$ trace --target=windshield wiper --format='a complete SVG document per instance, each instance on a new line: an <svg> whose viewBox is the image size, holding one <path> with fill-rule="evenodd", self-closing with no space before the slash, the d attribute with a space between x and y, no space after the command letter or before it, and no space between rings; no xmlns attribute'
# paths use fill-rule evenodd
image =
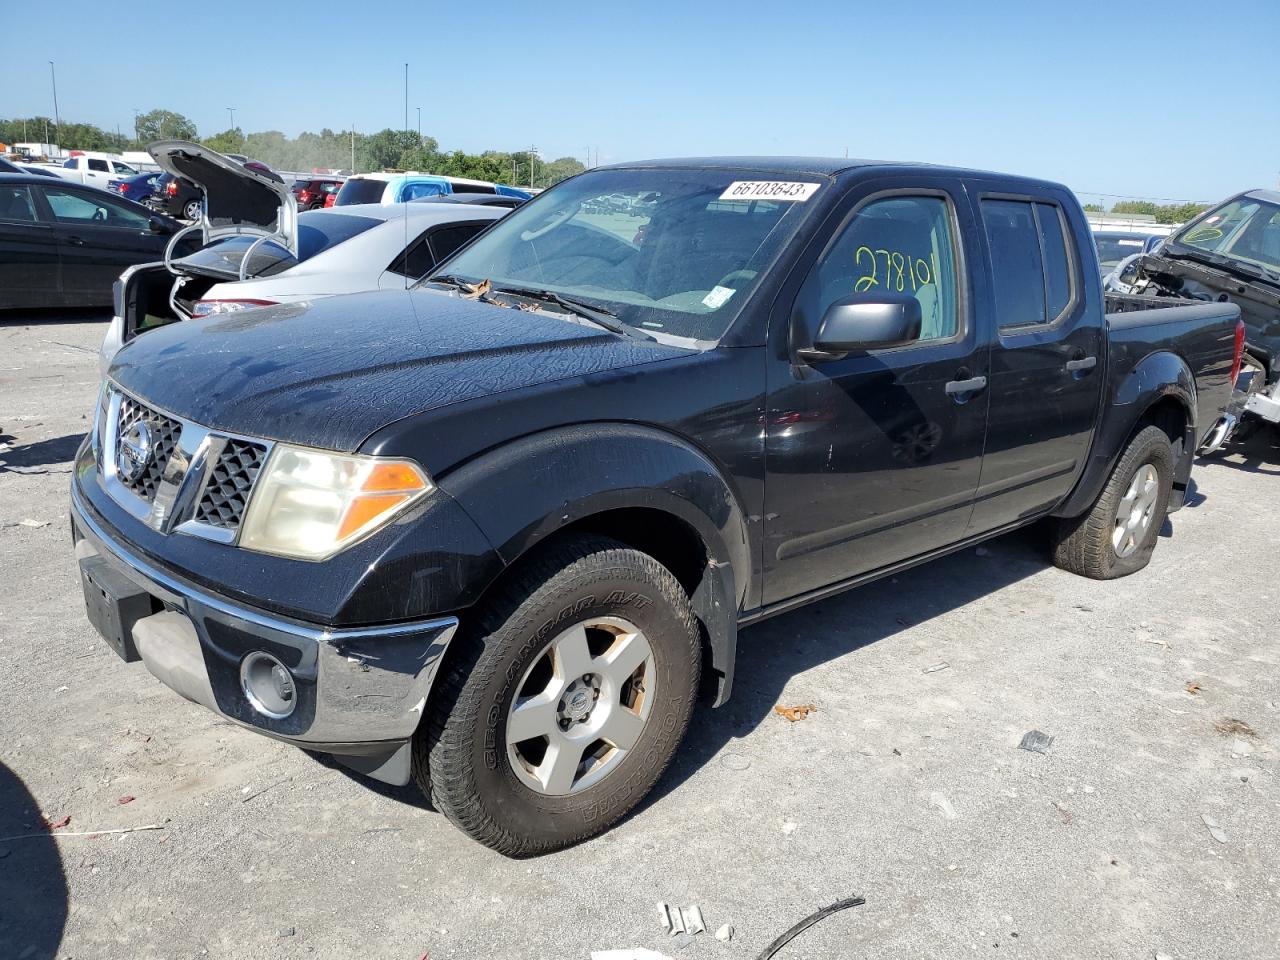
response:
<svg viewBox="0 0 1280 960"><path fill-rule="evenodd" d="M617 315L605 308L589 304L571 297L566 297L556 292L544 289L532 289L517 287L493 287L491 292L537 300L557 305L568 312L590 321L603 328L619 335L639 337L652 340L651 336L644 332L629 326L617 319Z"/></svg>

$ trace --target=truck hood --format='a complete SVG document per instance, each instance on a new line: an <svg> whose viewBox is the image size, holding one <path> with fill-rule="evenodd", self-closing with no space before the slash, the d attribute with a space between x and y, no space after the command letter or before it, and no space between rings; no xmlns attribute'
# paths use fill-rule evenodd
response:
<svg viewBox="0 0 1280 960"><path fill-rule="evenodd" d="M235 227L250 226L278 235L281 244L297 256L297 205L290 189L278 175L250 167L198 144L177 140L152 142L146 149L162 170L193 183L205 196L205 211L202 223L206 236Z"/></svg>
<svg viewBox="0 0 1280 960"><path fill-rule="evenodd" d="M357 450L370 434L400 419L475 398L686 355L689 349L627 338L551 314L504 308L422 290L397 291L341 296L171 324L134 339L116 354L107 375L126 391L161 409L219 430L348 452Z"/></svg>

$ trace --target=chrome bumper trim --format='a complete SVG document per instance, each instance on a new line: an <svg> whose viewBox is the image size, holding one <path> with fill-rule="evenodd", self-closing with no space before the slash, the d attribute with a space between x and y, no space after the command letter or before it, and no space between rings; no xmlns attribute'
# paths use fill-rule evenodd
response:
<svg viewBox="0 0 1280 960"><path fill-rule="evenodd" d="M97 521L72 478L73 521L82 538L76 545L77 558L102 555L138 588L159 600L165 610L137 622L135 632L143 641L138 648L149 671L170 688L229 719L267 735L303 746L407 742L420 722L439 664L460 623L456 617L372 627L336 628L285 619L232 602L173 577L139 557ZM299 689L298 710L279 721L256 712L245 696L238 680L239 660L256 648L287 658Z"/></svg>

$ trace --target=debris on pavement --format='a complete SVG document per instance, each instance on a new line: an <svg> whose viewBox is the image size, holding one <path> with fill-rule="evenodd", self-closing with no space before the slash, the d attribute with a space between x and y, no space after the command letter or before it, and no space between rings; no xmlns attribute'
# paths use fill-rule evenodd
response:
<svg viewBox="0 0 1280 960"><path fill-rule="evenodd" d="M926 668L923 668L922 673L929 674L941 671L949 668L949 664L943 660Z"/></svg>
<svg viewBox="0 0 1280 960"><path fill-rule="evenodd" d="M777 705L774 708L774 712L793 723L803 720L811 713L816 712L816 707L811 704L805 704L792 707Z"/></svg>
<svg viewBox="0 0 1280 960"><path fill-rule="evenodd" d="M1250 737L1256 737L1255 731L1246 723L1238 719L1227 717L1222 717L1213 723L1214 731L1224 737L1228 736L1239 735Z"/></svg>
<svg viewBox="0 0 1280 960"><path fill-rule="evenodd" d="M1194 696L1198 694L1202 689L1201 684L1195 681L1188 681L1185 688L1187 693Z"/></svg>
<svg viewBox="0 0 1280 960"><path fill-rule="evenodd" d="M954 820L958 818L958 815L948 798L940 792L933 792L930 796L930 802L941 810L945 818L949 820Z"/></svg>
<svg viewBox="0 0 1280 960"><path fill-rule="evenodd" d="M1228 837L1214 818L1207 814L1202 814L1201 818L1207 828L1212 838L1219 843L1224 844L1228 842Z"/></svg>
<svg viewBox="0 0 1280 960"><path fill-rule="evenodd" d="M733 939L734 929L731 924L724 924L714 933L715 939L723 943L728 943Z"/></svg>
<svg viewBox="0 0 1280 960"><path fill-rule="evenodd" d="M797 923L769 944L756 960L771 960L781 949L802 932L829 916L849 908L865 904L865 898L854 896L834 903L815 912Z"/></svg>
<svg viewBox="0 0 1280 960"><path fill-rule="evenodd" d="M795 832L798 828L798 824L794 822L786 821L781 823L781 828L784 835L789 836Z"/></svg>
<svg viewBox="0 0 1280 960"><path fill-rule="evenodd" d="M50 830L57 830L68 826L71 821L71 815L66 815L55 820L45 819L45 826Z"/></svg>
<svg viewBox="0 0 1280 960"><path fill-rule="evenodd" d="M83 831L63 831L56 823L50 825L50 830L60 830L53 836L62 837L84 837L95 838L103 835L132 833L134 832L164 829L165 824L155 824L133 827ZM6 842L16 840L46 838L50 836L50 832L42 832L6 837L0 837L0 842ZM69 816L60 821L63 826L70 822Z"/></svg>
<svg viewBox="0 0 1280 960"><path fill-rule="evenodd" d="M721 765L728 769L738 771L745 770L749 768L751 764L750 758L741 754L731 753L725 753L720 760Z"/></svg>
<svg viewBox="0 0 1280 960"><path fill-rule="evenodd" d="M1019 744L1019 748L1024 750L1043 754L1048 752L1055 738L1042 732L1033 729L1025 734Z"/></svg>
<svg viewBox="0 0 1280 960"><path fill-rule="evenodd" d="M659 921L664 931L673 936L684 934L694 935L705 932L706 928L700 908L696 905L692 905L682 908L672 907L664 902L658 902Z"/></svg>
<svg viewBox="0 0 1280 960"><path fill-rule="evenodd" d="M126 794L117 798L116 804L121 805L125 805L132 802L136 799L135 796Z"/></svg>
<svg viewBox="0 0 1280 960"><path fill-rule="evenodd" d="M19 526L31 528L43 528L41 527L49 526L51 521L42 521L29 518L25 518L18 522Z"/></svg>
<svg viewBox="0 0 1280 960"><path fill-rule="evenodd" d="M1074 817L1072 813L1055 801L1051 801L1052 806L1056 809L1059 814L1064 825L1070 825L1073 821Z"/></svg>

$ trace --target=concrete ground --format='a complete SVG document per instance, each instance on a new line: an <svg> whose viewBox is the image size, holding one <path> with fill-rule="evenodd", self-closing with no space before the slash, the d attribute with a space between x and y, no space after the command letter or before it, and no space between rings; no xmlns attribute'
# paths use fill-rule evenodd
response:
<svg viewBox="0 0 1280 960"><path fill-rule="evenodd" d="M1229 457L1198 464L1190 506L1174 516L1148 570L1120 582L1089 582L1049 567L1034 531L1012 536L744 631L735 698L723 710L699 710L677 762L645 805L610 834L563 853L517 863L473 844L407 789L387 788L220 721L117 658L88 626L67 530L69 464L95 396L101 318L0 322L0 603L0 958L33 958L534 958L586 960L593 950L642 946L678 958L753 960L773 938L814 909L857 893L867 904L823 920L782 951L780 958L946 958L1011 955L1032 958L1275 958L1280 951L1280 675L1276 633L1275 545L1280 537L1280 452L1268 432ZM699 904L710 928L733 925L733 941L668 939L657 926L655 903ZM812 704L816 711L794 724L773 713L774 706ZM1017 747L1031 729L1054 737L1045 754ZM162 829L87 837L72 833L159 825ZM51 838L40 824L71 817Z"/></svg>

